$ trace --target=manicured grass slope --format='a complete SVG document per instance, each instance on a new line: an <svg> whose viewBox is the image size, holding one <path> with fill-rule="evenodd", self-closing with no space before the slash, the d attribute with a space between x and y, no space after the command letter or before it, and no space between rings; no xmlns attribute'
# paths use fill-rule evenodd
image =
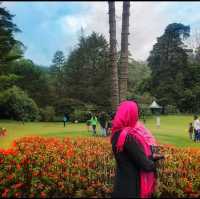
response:
<svg viewBox="0 0 200 199"><path fill-rule="evenodd" d="M177 146L183 147L192 146L200 147L200 145L199 143L195 143L189 139L188 129L190 121L191 122L193 122L193 116L164 116L162 117L161 118L161 127L159 128L156 127L155 122L156 124L156 119L155 117L150 119L151 120L147 121L146 125L152 132L157 139L159 141L162 143L173 144Z"/></svg>
<svg viewBox="0 0 200 199"><path fill-rule="evenodd" d="M8 148L14 139L25 136L35 135L44 136L54 136L58 137L71 136L91 136L91 132L87 132L86 124L69 124L64 128L62 123L49 123L37 122L27 123L26 122L24 126L21 122L7 121L0 121L0 126L5 127L8 131L8 135L4 137L0 137L0 148ZM180 147L184 147L191 146L200 147L200 143L195 143L189 139L188 133L187 131L189 122L192 122L193 118L192 116L161 116L161 127L157 128L155 124L155 117L150 117L152 118L147 119L146 125L152 132L160 143L173 144ZM99 125L97 130L99 134Z"/></svg>

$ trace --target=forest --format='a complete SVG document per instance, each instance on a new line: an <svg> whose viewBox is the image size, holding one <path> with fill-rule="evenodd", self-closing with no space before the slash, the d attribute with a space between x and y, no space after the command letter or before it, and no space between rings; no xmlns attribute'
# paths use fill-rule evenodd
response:
<svg viewBox="0 0 200 199"><path fill-rule="evenodd" d="M85 121L85 116L88 111L105 111L109 113L111 110L111 68L109 60L109 44L104 35L94 31L89 35L85 35L84 29L81 29L76 45L67 56L60 49L55 49L55 53L52 59L52 64L47 67L35 64L32 60L25 58L25 52L28 47L16 39L15 35L20 33L21 31L13 21L13 15L5 8L0 3L0 111L0 118L27 121L60 121L64 113L68 114L71 120ZM190 37L190 27L180 23L172 23L165 28L164 32L157 40L153 47L147 60L142 62L133 59L129 51L128 70L128 86L127 99L134 99L139 102L140 106L146 115L150 114L148 107L154 99L163 107L163 114L184 113L200 113L200 45L191 50L184 42ZM120 64L120 50L117 53L117 64Z"/></svg>

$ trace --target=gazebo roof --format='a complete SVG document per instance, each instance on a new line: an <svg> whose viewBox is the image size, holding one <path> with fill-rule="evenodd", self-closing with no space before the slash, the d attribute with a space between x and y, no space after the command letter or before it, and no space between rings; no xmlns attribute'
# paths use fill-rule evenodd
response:
<svg viewBox="0 0 200 199"><path fill-rule="evenodd" d="M162 108L161 106L156 103L156 101L153 101L151 105L150 104L149 108L153 108L157 109Z"/></svg>

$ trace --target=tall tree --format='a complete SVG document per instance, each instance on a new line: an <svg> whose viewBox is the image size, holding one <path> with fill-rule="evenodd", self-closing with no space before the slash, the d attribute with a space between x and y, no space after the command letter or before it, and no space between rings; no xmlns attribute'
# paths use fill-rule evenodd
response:
<svg viewBox="0 0 200 199"><path fill-rule="evenodd" d="M57 51L56 51L53 57L52 62L53 63L51 67L50 66L51 78L51 83L55 94L59 99L64 93L64 89L63 74L64 70L63 72L65 61L65 57L63 52L59 50Z"/></svg>
<svg viewBox="0 0 200 199"><path fill-rule="evenodd" d="M92 104L99 106L110 107L110 101L109 103L110 95L110 69L108 63L109 55L109 51L108 44L104 36L94 32L85 38L83 35L79 38L79 42L76 48L70 53L65 66L65 90L66 96L75 99L80 100L85 103Z"/></svg>
<svg viewBox="0 0 200 199"><path fill-rule="evenodd" d="M187 51L185 50L183 40L189 37L190 31L190 27L179 23L172 23L167 26L163 35L157 39L157 43L153 46L153 50L150 53L148 60L148 64L152 71L152 75L151 82L148 84L151 85L151 91L153 95L157 98L160 104L164 106L168 104L178 106L181 110L181 100L180 100L183 96L185 86L184 77L185 79L188 64L187 55Z"/></svg>
<svg viewBox="0 0 200 199"><path fill-rule="evenodd" d="M127 95L127 89L128 71L128 43L129 27L130 5L130 1L124 1L123 4L122 23L121 42L121 53L120 57L119 74L119 96L120 102L126 99Z"/></svg>
<svg viewBox="0 0 200 199"><path fill-rule="evenodd" d="M59 50L55 52L52 62L53 64L51 67L51 69L52 73L57 74L59 74L62 70L63 66L65 62L65 57L63 52Z"/></svg>
<svg viewBox="0 0 200 199"><path fill-rule="evenodd" d="M21 31L17 28L17 26L12 21L13 15L10 14L5 8L1 7L0 8L0 72L1 74L4 73L5 68L8 63L18 58L18 55L16 58L16 53L14 56L11 52L11 51L14 47L15 46L21 44L21 43L17 41L14 37L14 33Z"/></svg>
<svg viewBox="0 0 200 199"><path fill-rule="evenodd" d="M128 90L127 94L128 98L133 98L137 95L139 94L141 95L144 93L141 93L141 86L140 86L146 79L150 77L151 72L149 67L144 62L140 62L136 61L133 59L129 59L128 71Z"/></svg>
<svg viewBox="0 0 200 199"><path fill-rule="evenodd" d="M32 99L34 99L37 104L38 105L43 107L47 105L50 101L49 96L49 88L46 76L46 74L40 67L40 66L35 65L31 60L26 59L22 59L15 61L11 64L10 64L9 70L10 68L10 74L15 74L7 76L13 81L10 84L15 81L15 85L19 87L25 91Z"/></svg>
<svg viewBox="0 0 200 199"><path fill-rule="evenodd" d="M109 11L109 24L110 42L110 57L111 75L112 78L111 83L111 101L112 111L115 111L119 103L119 94L118 75L117 58L116 39L116 29L115 10L115 2L113 1L108 1Z"/></svg>

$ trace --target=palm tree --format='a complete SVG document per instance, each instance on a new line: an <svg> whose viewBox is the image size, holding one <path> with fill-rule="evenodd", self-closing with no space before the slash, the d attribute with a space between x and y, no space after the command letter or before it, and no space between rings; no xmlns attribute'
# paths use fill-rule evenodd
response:
<svg viewBox="0 0 200 199"><path fill-rule="evenodd" d="M112 79L111 84L111 101L112 111L115 111L119 103L119 94L118 79L118 75L117 58L116 39L116 29L115 10L115 2L113 1L108 1L109 11L109 24L110 42L110 56L111 74Z"/></svg>
<svg viewBox="0 0 200 199"><path fill-rule="evenodd" d="M126 99L127 91L128 70L128 42L129 28L129 24L130 6L130 1L124 1L123 4L122 23L121 42L121 53L120 57L119 74L119 96L120 102Z"/></svg>

